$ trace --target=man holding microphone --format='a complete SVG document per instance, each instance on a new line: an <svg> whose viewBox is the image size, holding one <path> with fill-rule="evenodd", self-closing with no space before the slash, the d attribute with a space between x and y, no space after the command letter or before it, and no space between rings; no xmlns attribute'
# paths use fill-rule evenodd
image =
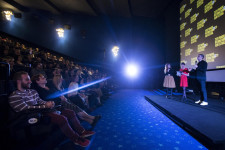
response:
<svg viewBox="0 0 225 150"><path fill-rule="evenodd" d="M207 97L206 84L206 77L207 65L208 65L206 61L204 61L204 56L203 54L199 54L197 58L198 62L197 64L197 61L195 66L196 74L196 78L200 85L200 100L199 100L194 103L204 106L208 105Z"/></svg>

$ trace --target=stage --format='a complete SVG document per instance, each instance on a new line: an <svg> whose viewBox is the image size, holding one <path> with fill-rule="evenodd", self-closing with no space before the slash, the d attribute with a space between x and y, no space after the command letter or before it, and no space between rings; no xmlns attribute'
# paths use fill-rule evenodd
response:
<svg viewBox="0 0 225 150"><path fill-rule="evenodd" d="M174 96L170 99L166 99L165 95L161 94L162 95L146 95L145 98L149 102L168 117L176 123L186 131L194 137L209 149L224 149L225 147L225 102L220 100L208 99L209 105L207 106L201 106L193 102L197 100L197 96L190 95L187 101L182 101L180 96ZM159 90L154 92L160 92Z"/></svg>

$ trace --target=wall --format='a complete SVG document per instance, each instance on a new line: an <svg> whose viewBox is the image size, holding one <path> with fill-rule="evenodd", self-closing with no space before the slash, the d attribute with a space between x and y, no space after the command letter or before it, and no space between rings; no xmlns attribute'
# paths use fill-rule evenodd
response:
<svg viewBox="0 0 225 150"><path fill-rule="evenodd" d="M165 40L166 38L165 44L166 56L165 61L168 62L169 62L176 66L179 66L180 58L180 25L179 18L180 12L179 14L180 6L179 8L180 2L181 1L175 0L168 6L168 7L165 11L164 15L165 19Z"/></svg>

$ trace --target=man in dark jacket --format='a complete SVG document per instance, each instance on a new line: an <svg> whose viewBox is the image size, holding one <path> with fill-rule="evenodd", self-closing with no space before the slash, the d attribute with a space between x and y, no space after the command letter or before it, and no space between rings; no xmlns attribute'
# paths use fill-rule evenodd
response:
<svg viewBox="0 0 225 150"><path fill-rule="evenodd" d="M200 100L196 101L195 103L199 104L203 106L208 105L207 97L206 84L206 77L207 65L208 65L206 61L202 60L204 59L204 55L203 54L199 54L197 58L198 60L198 64L196 64L196 76L197 80L199 83L201 88L200 92L201 98L200 96Z"/></svg>

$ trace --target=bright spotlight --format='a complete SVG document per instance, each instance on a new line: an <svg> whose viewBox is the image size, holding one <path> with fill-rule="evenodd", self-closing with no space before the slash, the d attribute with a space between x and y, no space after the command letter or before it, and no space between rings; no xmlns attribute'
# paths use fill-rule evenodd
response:
<svg viewBox="0 0 225 150"><path fill-rule="evenodd" d="M59 37L64 37L64 29L62 28L57 28L56 30L58 34Z"/></svg>
<svg viewBox="0 0 225 150"><path fill-rule="evenodd" d="M112 49L112 51L114 56L117 56L119 51L119 47L118 46L114 46Z"/></svg>
<svg viewBox="0 0 225 150"><path fill-rule="evenodd" d="M137 77L139 72L138 67L137 65L133 64L128 64L125 69L126 69L125 72L126 70L126 75L131 78L136 78Z"/></svg>
<svg viewBox="0 0 225 150"><path fill-rule="evenodd" d="M12 11L3 11L4 15L5 13L6 20L11 21L11 16L13 15Z"/></svg>

